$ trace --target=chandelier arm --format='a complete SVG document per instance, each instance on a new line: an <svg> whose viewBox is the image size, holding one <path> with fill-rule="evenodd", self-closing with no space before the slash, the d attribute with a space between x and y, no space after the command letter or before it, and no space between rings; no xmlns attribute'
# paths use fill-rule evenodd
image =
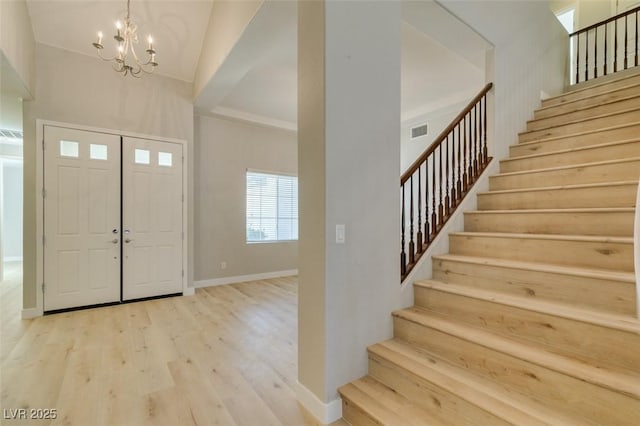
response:
<svg viewBox="0 0 640 426"><path fill-rule="evenodd" d="M117 34L113 37L117 42L118 52L116 56L110 58L104 57L101 51L104 48L102 44L102 32L98 32L98 41L92 45L96 48L98 57L104 61L112 63L112 68L125 76L129 74L136 78L140 78L143 72L149 74L153 73L158 64L155 61L155 55L156 51L153 49L151 36L149 39L149 46L146 52L149 56L146 62L142 62L136 53L134 45L138 43L137 27L130 19L130 0L127 0L127 13L124 22L124 28L122 28L120 22L117 23ZM126 61L130 52L133 58L129 57L130 62Z"/></svg>

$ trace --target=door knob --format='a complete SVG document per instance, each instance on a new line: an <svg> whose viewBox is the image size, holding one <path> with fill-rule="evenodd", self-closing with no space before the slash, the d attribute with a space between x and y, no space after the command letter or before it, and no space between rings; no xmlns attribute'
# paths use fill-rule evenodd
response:
<svg viewBox="0 0 640 426"><path fill-rule="evenodd" d="M126 242L124 243L129 243L133 241L133 239L126 238L124 241Z"/></svg>
<svg viewBox="0 0 640 426"><path fill-rule="evenodd" d="M116 244L120 241L116 238L115 237L112 241L111 239L111 243Z"/></svg>

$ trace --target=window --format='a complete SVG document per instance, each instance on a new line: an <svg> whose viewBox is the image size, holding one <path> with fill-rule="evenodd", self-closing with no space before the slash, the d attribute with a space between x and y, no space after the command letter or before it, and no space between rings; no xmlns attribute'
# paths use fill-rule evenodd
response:
<svg viewBox="0 0 640 426"><path fill-rule="evenodd" d="M158 152L158 165L160 166L171 167L172 165L172 153L160 152Z"/></svg>
<svg viewBox="0 0 640 426"><path fill-rule="evenodd" d="M247 242L277 241L289 241L298 239L298 178L293 176L270 174L247 171L246 188L246 236Z"/></svg>
<svg viewBox="0 0 640 426"><path fill-rule="evenodd" d="M90 144L90 159L99 160L107 160L108 158L108 149L107 145L95 144Z"/></svg>
<svg viewBox="0 0 640 426"><path fill-rule="evenodd" d="M79 158L79 143L75 141L60 140L60 155L66 157L72 157Z"/></svg>
<svg viewBox="0 0 640 426"><path fill-rule="evenodd" d="M134 154L134 162L137 164L150 164L150 152L147 150L139 149L135 149Z"/></svg>

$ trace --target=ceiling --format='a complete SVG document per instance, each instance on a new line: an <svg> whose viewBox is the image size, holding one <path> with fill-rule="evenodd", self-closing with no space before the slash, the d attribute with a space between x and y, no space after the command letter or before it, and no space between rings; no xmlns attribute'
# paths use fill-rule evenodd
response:
<svg viewBox="0 0 640 426"><path fill-rule="evenodd" d="M137 24L141 47L139 51L144 50L147 35L152 35L157 53L158 73L167 76L188 82L192 82L202 46L204 36L208 23L213 0L132 0L130 7L132 21ZM27 0L27 5L31 19L35 38L37 42L96 57L96 50L91 44L96 41L98 31L103 31L104 37L105 55L115 54L116 42L110 38L115 34L115 22L123 19L126 14L126 0L104 0L100 1L82 0Z"/></svg>
<svg viewBox="0 0 640 426"><path fill-rule="evenodd" d="M294 129L297 121L297 77L296 10L295 3L287 3L259 16L251 22L257 29L249 29L237 45L236 50L245 50L244 54L237 54L243 61L230 61L223 73L226 86L209 84L207 90L218 90L216 95L201 94L195 104L200 112L227 116ZM402 110L403 120L470 98L484 84L484 54L489 44L434 2L403 2L402 49ZM209 19L213 0L131 0L131 14L141 36L152 34L157 51L158 73L189 82L193 80ZM26 0L37 42L92 56L97 55L92 45L98 30L103 31L105 49L109 48L108 42L116 21L126 15L126 1L40 0ZM228 75L236 76L230 86Z"/></svg>

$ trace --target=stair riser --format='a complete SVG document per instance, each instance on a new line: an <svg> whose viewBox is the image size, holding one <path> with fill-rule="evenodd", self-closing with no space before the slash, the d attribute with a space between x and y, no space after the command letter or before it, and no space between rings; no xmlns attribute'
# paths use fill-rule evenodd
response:
<svg viewBox="0 0 640 426"><path fill-rule="evenodd" d="M532 120L527 123L527 131L532 131L544 129L564 124L564 123L596 117L604 114L617 113L640 107L640 97L638 98L632 98L593 107L587 109L563 114L556 116Z"/></svg>
<svg viewBox="0 0 640 426"><path fill-rule="evenodd" d="M569 208L588 208L605 206L610 207L633 207L635 203L637 184L618 185L582 188L570 188L535 191L527 191L515 193L489 193L477 194L478 210L536 209Z"/></svg>
<svg viewBox="0 0 640 426"><path fill-rule="evenodd" d="M495 382L509 391L518 392L538 400L551 407L568 411L574 415L602 424L633 425L640 416L640 402L621 394L509 355L439 331L395 317L394 322L395 336L434 353L459 366L466 368Z"/></svg>
<svg viewBox="0 0 640 426"><path fill-rule="evenodd" d="M612 102L628 98L634 96L640 96L640 85L635 85L624 90L620 90L591 97L547 108L544 108L534 111L534 119L541 119L567 113L570 113L579 109L588 108L600 105L604 103Z"/></svg>
<svg viewBox="0 0 640 426"><path fill-rule="evenodd" d="M616 81L612 81L605 85L598 86L578 91L572 91L560 96L548 99L542 101L542 107L548 107L554 105L559 105L581 99L585 99L591 97L618 89L623 88L640 83L640 75L622 79Z"/></svg>
<svg viewBox="0 0 640 426"><path fill-rule="evenodd" d="M496 232L519 233L547 234L584 235L619 236L633 237L634 211L622 212L565 212L559 211L546 213L527 212L521 213L514 212L506 213L465 212L465 231L472 232Z"/></svg>
<svg viewBox="0 0 640 426"><path fill-rule="evenodd" d="M621 159L636 157L640 155L640 140L622 144L562 153L545 155L540 157L505 160L501 161L501 165L500 169L502 173L521 171L578 164Z"/></svg>
<svg viewBox="0 0 640 426"><path fill-rule="evenodd" d="M437 385L413 374L407 370L375 354L369 353L369 360L368 367L369 375L390 387L413 403L427 410L438 418L443 419L443 423L461 425L505 425L510 424L492 415L455 394L443 389Z"/></svg>
<svg viewBox="0 0 640 426"><path fill-rule="evenodd" d="M359 406L349 399L342 396L342 415L343 419L353 425L372 426L380 426L380 423L377 422L368 415L365 410L361 409Z"/></svg>
<svg viewBox="0 0 640 426"><path fill-rule="evenodd" d="M579 266L633 272L633 243L580 241L570 240L557 240L530 238L517 238L450 234L449 239L450 253L473 256L485 256L489 254L494 258L555 264L560 265Z"/></svg>
<svg viewBox="0 0 640 426"><path fill-rule="evenodd" d="M617 314L634 315L636 303L635 289L633 284L618 281L592 278L487 265L472 264L440 259L434 259L433 280L456 284L466 285L477 288L499 292L512 295L528 297L537 300L545 300L563 303L578 307L592 308Z"/></svg>
<svg viewBox="0 0 640 426"><path fill-rule="evenodd" d="M516 340L537 342L551 347L556 351L585 360L590 360L597 365L615 365L637 371L640 367L640 360L637 355L640 350L640 336L623 330L610 328L511 306L432 289L416 287L415 298L415 305L425 307L433 311L450 316L458 321L462 321L488 330L507 335Z"/></svg>
<svg viewBox="0 0 640 426"><path fill-rule="evenodd" d="M545 153L577 148L582 148L605 143L609 143L634 139L640 135L640 124L635 124L622 127L607 129L576 135L572 135L554 139L537 141L513 145L509 148L511 157Z"/></svg>
<svg viewBox="0 0 640 426"><path fill-rule="evenodd" d="M640 173L640 159L607 164L586 165L559 169L545 170L541 170L510 175L498 175L490 176L489 181L491 190L497 190L518 189L542 187L568 185L573 185L622 181L637 181Z"/></svg>
<svg viewBox="0 0 640 426"><path fill-rule="evenodd" d="M523 133L519 135L519 143L534 141L540 139L563 136L583 132L614 126L628 124L628 123L640 121L640 110L634 110L609 116L601 117L575 123L567 124L552 128Z"/></svg>

